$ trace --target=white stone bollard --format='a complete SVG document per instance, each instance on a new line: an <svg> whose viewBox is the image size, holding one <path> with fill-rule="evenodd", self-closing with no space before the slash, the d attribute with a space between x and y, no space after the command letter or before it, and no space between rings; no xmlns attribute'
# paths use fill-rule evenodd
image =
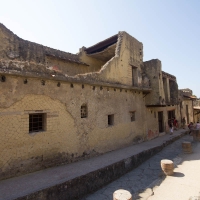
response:
<svg viewBox="0 0 200 200"><path fill-rule="evenodd" d="M132 200L132 196L130 192L126 190L122 189L118 189L120 190L116 190L113 194L113 200Z"/></svg>

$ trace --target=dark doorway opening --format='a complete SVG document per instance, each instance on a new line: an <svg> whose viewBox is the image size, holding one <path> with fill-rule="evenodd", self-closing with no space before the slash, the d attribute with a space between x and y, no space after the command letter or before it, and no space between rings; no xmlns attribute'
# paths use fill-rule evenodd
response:
<svg viewBox="0 0 200 200"><path fill-rule="evenodd" d="M175 116L175 110L170 110L172 111L168 111L168 120L170 120L174 118Z"/></svg>
<svg viewBox="0 0 200 200"><path fill-rule="evenodd" d="M158 112L158 119L159 129L159 133L164 132L163 121L163 111L159 111L161 112Z"/></svg>
<svg viewBox="0 0 200 200"><path fill-rule="evenodd" d="M187 123L188 125L190 120L189 119L189 114L188 105L186 105L186 115L187 119Z"/></svg>

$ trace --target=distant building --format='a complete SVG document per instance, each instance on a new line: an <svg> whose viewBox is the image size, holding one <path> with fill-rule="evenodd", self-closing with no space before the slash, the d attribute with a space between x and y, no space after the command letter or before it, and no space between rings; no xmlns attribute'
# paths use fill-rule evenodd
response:
<svg viewBox="0 0 200 200"><path fill-rule="evenodd" d="M197 99L196 96L193 96L193 93L191 89L187 88L185 89L180 89L179 92L180 97L181 101L180 100L181 112L181 118L185 117L186 121L186 124L190 124L188 123L193 122L195 121L194 114L194 103L196 100Z"/></svg>
<svg viewBox="0 0 200 200"><path fill-rule="evenodd" d="M158 137L160 133L168 132L168 120L176 116L179 121L183 115L187 116L187 113L181 114L181 107L176 77L172 75L162 71L161 61L157 59L143 62L143 44L125 32L121 32L88 48L82 47L78 54L67 53L24 40L15 35L2 24L0 24L0 123L1 130L0 135L0 179L6 178L31 172L64 163L68 163L98 155L113 150L129 145ZM189 117L193 118L190 112Z"/></svg>
<svg viewBox="0 0 200 200"><path fill-rule="evenodd" d="M194 114L194 122L200 122L200 99L196 99L193 104Z"/></svg>

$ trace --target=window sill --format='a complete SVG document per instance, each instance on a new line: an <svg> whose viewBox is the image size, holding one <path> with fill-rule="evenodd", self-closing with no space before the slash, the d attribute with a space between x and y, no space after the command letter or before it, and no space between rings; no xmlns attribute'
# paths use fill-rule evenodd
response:
<svg viewBox="0 0 200 200"><path fill-rule="evenodd" d="M42 131L30 132L29 131L29 135L32 136L33 136L40 133L47 132L44 130L40 130Z"/></svg>

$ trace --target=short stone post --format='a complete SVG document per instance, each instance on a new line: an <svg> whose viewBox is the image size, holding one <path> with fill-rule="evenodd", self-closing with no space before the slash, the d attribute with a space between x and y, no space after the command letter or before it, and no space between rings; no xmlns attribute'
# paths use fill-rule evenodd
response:
<svg viewBox="0 0 200 200"><path fill-rule="evenodd" d="M192 147L191 142L190 142L184 141L186 142L182 142L182 148L184 153L192 153Z"/></svg>
<svg viewBox="0 0 200 200"><path fill-rule="evenodd" d="M161 159L161 167L164 173L164 174L169 176L173 175L174 171L173 173L174 168L174 164L173 161L167 159L163 159L162 161Z"/></svg>
<svg viewBox="0 0 200 200"><path fill-rule="evenodd" d="M132 196L130 192L126 190L120 189L118 190L116 190L113 194L113 200L132 200Z"/></svg>

